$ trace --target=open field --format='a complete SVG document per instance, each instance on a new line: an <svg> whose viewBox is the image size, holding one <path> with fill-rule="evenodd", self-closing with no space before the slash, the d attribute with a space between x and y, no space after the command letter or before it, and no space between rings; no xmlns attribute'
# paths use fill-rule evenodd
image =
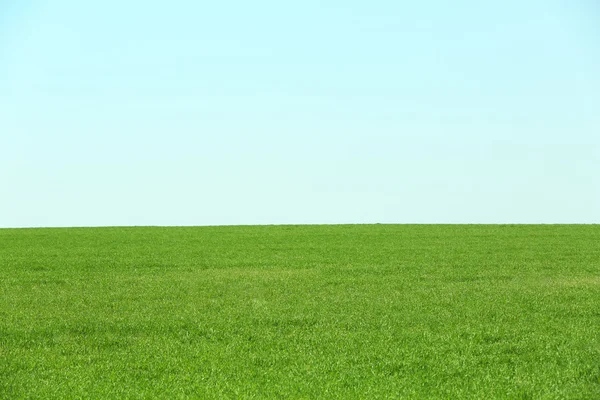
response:
<svg viewBox="0 0 600 400"><path fill-rule="evenodd" d="M341 225L337 226L265 226L243 227L0 229L0 399L35 398L433 398L600 399L600 225Z"/></svg>

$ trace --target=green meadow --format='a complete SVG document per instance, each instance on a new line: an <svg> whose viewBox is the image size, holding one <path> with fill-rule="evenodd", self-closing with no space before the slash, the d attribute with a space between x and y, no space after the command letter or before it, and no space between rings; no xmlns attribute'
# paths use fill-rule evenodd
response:
<svg viewBox="0 0 600 400"><path fill-rule="evenodd" d="M293 398L382 399L386 398L499 399L600 399L600 225L325 225L311 226L168 227L0 229L0 399L155 398Z"/></svg>

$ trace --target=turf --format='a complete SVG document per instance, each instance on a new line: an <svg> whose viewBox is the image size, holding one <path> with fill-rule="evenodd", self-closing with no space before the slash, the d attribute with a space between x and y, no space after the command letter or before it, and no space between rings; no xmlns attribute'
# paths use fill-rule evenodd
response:
<svg viewBox="0 0 600 400"><path fill-rule="evenodd" d="M370 398L444 398L581 399L600 398L600 225L339 225L335 226L176 227L0 229L0 398Z"/></svg>

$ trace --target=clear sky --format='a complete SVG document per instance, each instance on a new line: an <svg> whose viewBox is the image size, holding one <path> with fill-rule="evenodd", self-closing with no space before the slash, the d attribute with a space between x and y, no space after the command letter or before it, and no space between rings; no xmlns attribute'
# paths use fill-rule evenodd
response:
<svg viewBox="0 0 600 400"><path fill-rule="evenodd" d="M600 223L600 7L595 0L421 1L133 1L3 0L0 4L0 227L56 226L334 223Z"/></svg>

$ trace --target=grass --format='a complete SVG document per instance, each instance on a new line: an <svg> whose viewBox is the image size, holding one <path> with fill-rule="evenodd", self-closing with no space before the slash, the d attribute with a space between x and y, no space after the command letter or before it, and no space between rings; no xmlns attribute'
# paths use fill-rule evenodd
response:
<svg viewBox="0 0 600 400"><path fill-rule="evenodd" d="M0 229L0 398L383 398L440 398L583 399L600 398L600 225L341 225L317 226L75 228L71 229Z"/></svg>

